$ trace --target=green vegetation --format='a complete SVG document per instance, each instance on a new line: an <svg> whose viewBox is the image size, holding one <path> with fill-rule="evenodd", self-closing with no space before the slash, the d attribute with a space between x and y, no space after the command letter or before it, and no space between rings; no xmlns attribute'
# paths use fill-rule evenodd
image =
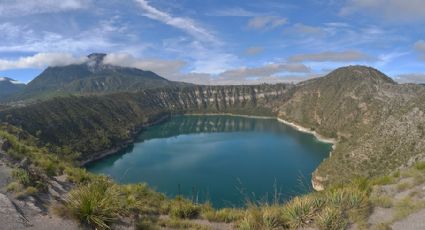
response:
<svg viewBox="0 0 425 230"><path fill-rule="evenodd" d="M98 228L103 229L108 228L110 223L117 219L122 211L120 207L119 196L118 190L111 183L104 179L102 180L98 180L90 184L79 187L76 189L71 191L67 200L66 206L74 217L84 223L95 226Z"/></svg>
<svg viewBox="0 0 425 230"><path fill-rule="evenodd" d="M198 86L139 91L135 93L121 93L102 96L76 96L57 98L19 108L4 108L0 112L0 123L0 139L5 140L1 147L10 161L20 165L13 173L14 181L6 188L20 196L36 195L45 191L48 180L54 176L65 175L74 186L62 208L62 213L67 213L83 223L99 228L108 228L119 219L126 217L136 220L138 228L143 229L161 227L189 228L202 229L200 225L194 223L190 218L200 218L231 223L241 229L273 229L307 227L313 226L322 229L340 229L354 223L362 228L372 205L396 209L394 220L400 219L425 206L423 202L418 201L414 187L425 182L425 162L419 162L410 169L398 171L399 167L413 161L425 151L425 120L423 114L425 110L425 88L412 85L398 85L377 70L363 67L348 67L339 69L325 77L308 81L294 87L286 85L236 86ZM337 138L338 142L332 156L322 163L315 174L327 179L324 183L327 190L295 198L283 204L272 204L250 205L245 209L231 209L215 210L205 204L194 204L182 198L171 200L143 185L116 185L104 178L93 175L77 167L78 163L95 157L100 152L125 146L146 125L169 115L179 113L224 113L222 112L258 115L278 115L282 118L310 128L327 137ZM408 191L408 197L397 201L390 199L388 194L373 194L372 187L392 186L396 191ZM85 84L80 92L86 92L86 86L90 89L91 84ZM388 224L375 226L380 229L387 229ZM399 182L406 178L412 178L408 183ZM167 215L168 219L160 219L159 215ZM359 177L368 179L352 180Z"/></svg>
<svg viewBox="0 0 425 230"><path fill-rule="evenodd" d="M16 108L0 111L0 120L21 128L42 141L44 145L50 145L50 148L61 148L61 155L80 153L82 154L69 156L83 161L96 156L101 152L126 146L138 132L142 130L143 126L157 121L172 114L189 113L218 113L223 112L243 114L266 115L273 115L270 108L265 106L266 101L278 96L271 96L264 99L255 99L255 92L286 91L289 87L285 85L263 86L230 86L226 87L210 86L205 86L142 91L137 93L125 93L100 96L76 96L55 98L48 101L33 104L20 108ZM233 94L247 97L246 101L233 101L228 97ZM195 94L205 94L200 103L192 98ZM217 95L211 98L207 95Z"/></svg>
<svg viewBox="0 0 425 230"><path fill-rule="evenodd" d="M419 170L425 170L425 162L418 162L415 164L415 168Z"/></svg>
<svg viewBox="0 0 425 230"><path fill-rule="evenodd" d="M400 171L389 176L378 177L369 179L365 178L353 179L351 184L335 184L329 187L323 192L315 192L304 196L296 197L286 203L260 204L251 201L245 209L234 209L230 208L215 210L208 204L195 204L190 201L180 197L172 200L168 199L163 195L152 190L144 184L118 185L101 176L96 176L83 169L73 166L73 153L67 149L67 154L60 154L48 151L48 148L38 146L38 140L22 130L9 125L2 125L1 139L6 140L8 157L20 161L27 159L27 168L17 168L12 173L15 180L7 188L22 197L36 194L44 189L41 185L45 184L44 180L51 175L58 175L65 174L70 182L74 183L75 187L68 194L65 202L59 205L61 215L73 217L82 223L101 229L109 228L124 218L134 219L138 229L157 229L161 227L166 227L200 229L208 229L208 227L192 221L192 219L203 219L213 222L222 222L231 224L240 229L280 229L306 227L316 227L320 229L342 229L349 225L354 223L358 226L366 226L366 221L371 206L392 207L396 209L395 220L405 217L414 211L425 206L421 203L414 203L410 197L396 203L384 195L370 196L372 186L390 185L400 189L409 189L412 185L406 186L398 181L407 177L418 178L413 180L421 181L424 176L421 168L416 166L411 169ZM61 148L49 148L56 152ZM167 219L160 218L161 214L168 217ZM55 165L54 169L45 165Z"/></svg>

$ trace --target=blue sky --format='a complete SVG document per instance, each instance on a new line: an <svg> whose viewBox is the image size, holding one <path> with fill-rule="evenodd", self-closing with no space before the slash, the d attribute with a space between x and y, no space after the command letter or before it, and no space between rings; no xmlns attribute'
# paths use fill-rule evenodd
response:
<svg viewBox="0 0 425 230"><path fill-rule="evenodd" d="M359 64L372 66L401 82L425 82L425 1L420 0L207 0L33 0L0 0L0 76L10 77L27 83L48 66L57 66L84 62L86 55L95 52L109 53L105 61L112 64L152 70L169 79L205 84L247 84L283 82L294 82L323 75L340 66Z"/></svg>

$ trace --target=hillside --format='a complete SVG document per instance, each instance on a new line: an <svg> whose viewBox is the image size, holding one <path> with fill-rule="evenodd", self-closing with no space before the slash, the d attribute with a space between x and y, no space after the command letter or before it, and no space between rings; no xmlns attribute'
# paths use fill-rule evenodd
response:
<svg viewBox="0 0 425 230"><path fill-rule="evenodd" d="M143 125L153 122L160 117L175 113L198 112L218 113L223 112L229 112L241 114L253 114L272 115L272 103L274 99L285 95L292 86L283 84L279 85L243 86L203 86L149 90L136 93L124 93L101 96L77 96L58 98L21 108L6 110L0 114L0 120L16 125L39 137L46 143L50 143L61 146L67 146L83 154L82 159L101 151L117 147L127 141L132 139L133 135L141 129Z"/></svg>
<svg viewBox="0 0 425 230"><path fill-rule="evenodd" d="M369 176L386 173L407 163L412 161L424 151L423 128L425 120L422 114L424 110L425 92L424 88L413 84L399 85L380 72L372 68L354 66L337 69L327 76L300 84L292 98L280 106L279 116L303 126L309 127L326 136L339 138L339 141L331 157L321 164L316 174L320 181L338 181L355 176Z"/></svg>
<svg viewBox="0 0 425 230"><path fill-rule="evenodd" d="M385 174L402 166L410 164L423 157L425 150L424 128L425 124L425 88L411 84L399 85L376 69L360 66L351 66L338 69L323 77L303 82L296 85L222 86L197 86L156 90L145 90L141 92L99 96L59 98L22 108L8 109L0 112L0 120L17 126L41 138L44 142L67 147L82 153L82 160L98 155L97 153L116 148L132 139L134 134L141 130L143 126L152 122L165 115L176 113L227 113L261 115L273 115L311 129L326 137L337 138L338 142L330 157L322 163L315 173L315 187L319 189L326 184L345 181L356 176L372 176Z"/></svg>
<svg viewBox="0 0 425 230"><path fill-rule="evenodd" d="M103 94L121 92L133 92L145 89L179 86L187 85L184 83L172 82L150 71L146 71L134 68L121 67L103 63L106 54L100 54L96 53L88 55L88 60L81 64L75 64L64 66L49 67L45 70L27 85L22 93L16 96L17 99L49 98L55 96L62 96L71 94L78 95Z"/></svg>

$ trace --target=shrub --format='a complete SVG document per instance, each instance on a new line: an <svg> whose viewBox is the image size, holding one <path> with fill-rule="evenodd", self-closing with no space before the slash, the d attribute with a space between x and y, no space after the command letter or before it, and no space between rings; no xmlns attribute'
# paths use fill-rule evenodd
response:
<svg viewBox="0 0 425 230"><path fill-rule="evenodd" d="M68 176L68 178L71 182L78 183L85 183L90 181L92 177L93 176L84 169L82 168L67 167L66 169L65 167L65 172Z"/></svg>
<svg viewBox="0 0 425 230"><path fill-rule="evenodd" d="M393 204L392 199L388 196L384 195L380 195L376 197L373 197L372 199L372 203L376 206L385 208L389 208L393 206Z"/></svg>
<svg viewBox="0 0 425 230"><path fill-rule="evenodd" d="M203 216L208 220L212 222L223 222L228 223L235 222L240 220L244 217L244 213L242 210L229 208L225 208L215 211L216 210L211 210L203 211Z"/></svg>
<svg viewBox="0 0 425 230"><path fill-rule="evenodd" d="M353 209L366 208L368 204L367 194L364 192L362 192L357 189L350 187L345 187L347 188L330 190L326 195L326 200L329 205L337 207L344 211L351 209Z"/></svg>
<svg viewBox="0 0 425 230"><path fill-rule="evenodd" d="M176 200L171 203L170 210L170 214L172 217L184 219L191 219L195 218L200 214L201 208L200 206L192 203L192 202L179 197Z"/></svg>
<svg viewBox="0 0 425 230"><path fill-rule="evenodd" d="M6 188L7 191L10 192L19 192L23 190L23 188L22 184L21 184L18 182L14 181L14 182L9 183Z"/></svg>
<svg viewBox="0 0 425 230"><path fill-rule="evenodd" d="M78 187L70 192L66 202L66 206L72 215L80 221L100 229L109 229L109 224L113 222L118 217L122 211L120 207L119 198L117 191L111 183L105 179L99 179L91 183Z"/></svg>
<svg viewBox="0 0 425 230"><path fill-rule="evenodd" d="M415 168L418 170L425 170L425 161L421 162L419 162L415 164Z"/></svg>
<svg viewBox="0 0 425 230"><path fill-rule="evenodd" d="M346 225L347 225L346 220L346 219L343 214L342 211L336 208L326 207L320 213L317 218L316 223L320 230L336 230L345 229Z"/></svg>
<svg viewBox="0 0 425 230"><path fill-rule="evenodd" d="M140 214L158 214L162 213L161 210L163 203L166 203L166 199L164 195L157 193L152 190L145 184L130 184L128 185L123 185L119 186L120 192L123 197L121 204L124 207L128 210L131 211L137 215ZM164 213L165 215L168 211Z"/></svg>
<svg viewBox="0 0 425 230"><path fill-rule="evenodd" d="M311 196L296 197L286 204L283 210L283 216L290 226L292 228L300 228L311 224L316 213L324 203L323 199L319 196L315 196L309 195Z"/></svg>
<svg viewBox="0 0 425 230"><path fill-rule="evenodd" d="M278 229L284 226L284 221L282 215L282 211L280 207L276 206L267 206L262 209L262 215L263 229L268 230Z"/></svg>
<svg viewBox="0 0 425 230"><path fill-rule="evenodd" d="M260 208L259 208L255 206L250 206L246 211L244 216L238 225L238 229L245 230L254 230L261 229L262 227L262 214Z"/></svg>
<svg viewBox="0 0 425 230"><path fill-rule="evenodd" d="M24 186L27 186L31 184L31 182L29 173L25 170L23 169L17 168L13 170L12 173L13 178L17 180L18 182Z"/></svg>

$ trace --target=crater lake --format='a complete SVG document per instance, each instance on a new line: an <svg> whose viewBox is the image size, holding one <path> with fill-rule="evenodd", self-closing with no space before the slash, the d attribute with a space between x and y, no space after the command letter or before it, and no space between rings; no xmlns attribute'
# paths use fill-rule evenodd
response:
<svg viewBox="0 0 425 230"><path fill-rule="evenodd" d="M301 132L273 118L269 119L222 115L188 115L186 116L173 116L167 121L144 129L138 136L134 144L116 154L105 157L86 166L89 171L98 174L105 174L118 183L146 183L156 190L165 194L170 197L180 195L198 202L211 202L214 207L241 207L248 201L270 202L278 200L283 201L293 196L311 191L311 175L324 158L328 156L332 148L332 144L321 142L311 134Z"/></svg>

